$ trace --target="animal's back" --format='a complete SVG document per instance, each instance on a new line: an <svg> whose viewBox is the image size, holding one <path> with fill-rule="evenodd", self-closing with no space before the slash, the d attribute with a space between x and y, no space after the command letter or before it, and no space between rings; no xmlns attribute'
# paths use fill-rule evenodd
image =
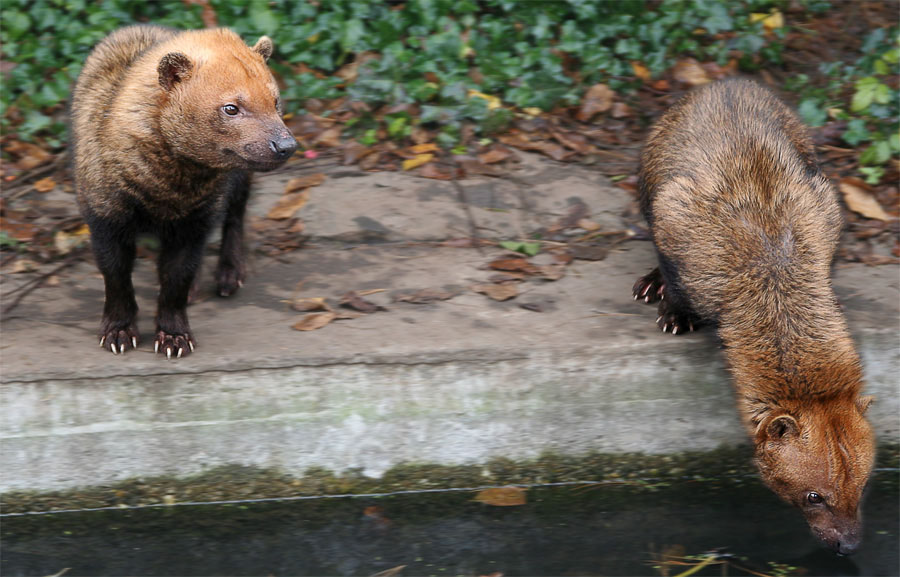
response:
<svg viewBox="0 0 900 577"><path fill-rule="evenodd" d="M106 119L111 106L119 92L121 86L133 64L152 47L175 36L175 31L155 26L140 25L123 28L113 33L96 46L86 61L73 92L72 113L73 130L77 157L79 144L88 149L99 143L92 139L99 138L106 124Z"/></svg>
<svg viewBox="0 0 900 577"><path fill-rule="evenodd" d="M661 254L671 260L681 286L699 316L714 320L730 308L778 305L757 302L780 292L791 293L790 285L826 284L841 225L840 211L833 189L817 167L812 144L797 117L769 91L750 81L733 80L717 83L691 93L664 115L651 133L642 159L641 192L642 208L653 229L654 239Z"/></svg>

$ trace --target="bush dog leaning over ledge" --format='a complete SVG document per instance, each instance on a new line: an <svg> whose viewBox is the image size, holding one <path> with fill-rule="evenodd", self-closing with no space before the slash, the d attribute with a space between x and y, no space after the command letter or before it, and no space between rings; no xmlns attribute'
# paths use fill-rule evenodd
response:
<svg viewBox="0 0 900 577"><path fill-rule="evenodd" d="M158 257L159 291L154 350L179 357L194 350L196 342L188 322L186 307L190 289L201 263L207 234L216 218L224 212L221 252L216 274L219 295L228 296L241 287L244 276L242 245L244 212L250 185L250 171L268 171L281 165L295 152L297 143L283 122L279 90L266 64L274 49L271 40L264 35L251 49L230 29L178 31L152 26L134 26L118 30L99 43L90 54L76 83L72 104L74 167L78 201L91 232L92 248L105 284L105 301L99 343L117 355L138 346L137 309L131 277L137 232L157 233L162 247Z"/></svg>
<svg viewBox="0 0 900 577"><path fill-rule="evenodd" d="M860 362L831 286L830 268L843 223L835 191L816 163L814 148L803 125L787 107L765 88L746 80L727 80L694 90L664 114L652 130L642 154L639 187L642 211L650 227L660 266L634 284L634 298L659 303L657 324L662 330L682 335L704 322L716 323L735 384L741 417L754 442L756 460L762 479L775 493L802 510L814 534L830 548L845 555L856 551L861 539L860 501L873 465L875 436L864 414L872 398L860 396L862 377Z"/></svg>

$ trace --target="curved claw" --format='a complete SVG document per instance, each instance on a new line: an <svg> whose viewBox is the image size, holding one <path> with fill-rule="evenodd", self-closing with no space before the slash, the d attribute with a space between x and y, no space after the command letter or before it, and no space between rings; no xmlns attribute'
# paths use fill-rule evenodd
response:
<svg viewBox="0 0 900 577"><path fill-rule="evenodd" d="M172 349L168 347L166 349L166 354L167 360L170 360L172 355Z"/></svg>
<svg viewBox="0 0 900 577"><path fill-rule="evenodd" d="M183 354L183 348L178 348L178 352L176 358L181 358Z"/></svg>

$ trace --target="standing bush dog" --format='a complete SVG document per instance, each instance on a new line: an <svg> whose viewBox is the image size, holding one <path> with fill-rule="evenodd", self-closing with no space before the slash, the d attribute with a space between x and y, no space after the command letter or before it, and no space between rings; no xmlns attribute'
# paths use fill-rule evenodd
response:
<svg viewBox="0 0 900 577"><path fill-rule="evenodd" d="M843 224L835 191L818 167L812 143L795 115L767 90L748 80L727 80L691 92L662 116L651 132L642 155L639 185L641 205L659 256L659 267L634 284L634 298L658 303L660 329L682 335L704 322L716 322L737 393L740 413L755 446L756 461L763 481L783 499L801 508L814 534L832 549L845 555L856 551L861 538L860 501L873 465L874 436L864 414L872 398L860 396L862 377L860 363L830 284L830 267Z"/></svg>
<svg viewBox="0 0 900 577"><path fill-rule="evenodd" d="M216 274L219 295L229 296L242 285L244 274L242 250L243 218L249 190L250 172L271 170L283 164L296 150L297 143L283 122L279 90L266 64L274 48L270 39L264 36L250 49L234 32L224 29L177 31L151 26L134 26L118 30L99 43L90 54L77 81L71 102L75 176L78 202L91 231L92 248L105 284L105 301L99 343L117 355L138 346L137 307L131 277L138 231L158 234L161 242L158 267L160 285L154 349L179 357L194 350L196 342L188 322L186 307L190 289L201 262L207 234L216 218L224 213L221 251Z"/></svg>

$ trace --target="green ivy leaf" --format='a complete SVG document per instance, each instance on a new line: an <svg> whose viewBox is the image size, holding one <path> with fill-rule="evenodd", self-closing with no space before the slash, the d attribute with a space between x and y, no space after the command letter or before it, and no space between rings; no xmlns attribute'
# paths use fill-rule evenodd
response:
<svg viewBox="0 0 900 577"><path fill-rule="evenodd" d="M504 241L503 241L499 243L500 247L529 256L535 256L540 251L541 245L539 242Z"/></svg>
<svg viewBox="0 0 900 577"><path fill-rule="evenodd" d="M805 123L811 126L816 127L824 125L827 119L827 112L822 105L820 100L815 98L809 98L801 101L798 107L798 112Z"/></svg>
<svg viewBox="0 0 900 577"><path fill-rule="evenodd" d="M865 165L879 165L884 164L890 159L891 151L888 141L884 140L875 143L864 150L859 159L860 164Z"/></svg>

